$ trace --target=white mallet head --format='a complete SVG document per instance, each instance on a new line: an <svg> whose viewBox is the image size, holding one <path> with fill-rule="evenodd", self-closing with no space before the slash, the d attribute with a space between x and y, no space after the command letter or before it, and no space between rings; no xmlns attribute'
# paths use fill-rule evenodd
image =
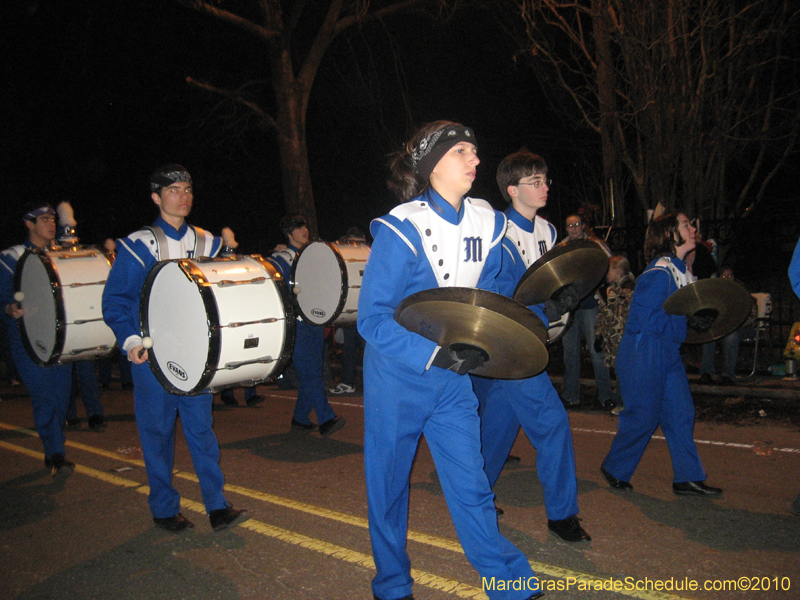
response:
<svg viewBox="0 0 800 600"><path fill-rule="evenodd" d="M149 349L153 347L153 339L150 337L145 336L142 340L142 345L145 349Z"/></svg>
<svg viewBox="0 0 800 600"><path fill-rule="evenodd" d="M20 291L18 291L14 293L14 300L18 303L22 302L24 300L25 296L24 292Z"/></svg>

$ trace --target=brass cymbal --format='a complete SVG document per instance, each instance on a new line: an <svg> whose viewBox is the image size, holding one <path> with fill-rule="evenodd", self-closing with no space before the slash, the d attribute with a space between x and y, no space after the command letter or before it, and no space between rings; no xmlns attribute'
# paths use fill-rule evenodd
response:
<svg viewBox="0 0 800 600"><path fill-rule="evenodd" d="M693 316L699 313L707 315L716 316L709 330L701 333L688 327L685 343L692 344L706 343L724 337L737 329L749 315L754 300L745 287L733 280L720 278L698 280L681 288L669 296L662 306L667 314Z"/></svg>
<svg viewBox="0 0 800 600"><path fill-rule="evenodd" d="M555 247L543 255L529 267L518 283L514 295L514 299L526 306L542 303L552 298L562 289L573 284L577 284L577 290L582 299L590 294L602 280L609 267L609 256L595 242L588 240L575 240L564 245Z"/></svg>
<svg viewBox="0 0 800 600"><path fill-rule="evenodd" d="M455 344L469 344L480 348L489 356L484 365L470 372L478 375L501 379L519 379L531 377L543 371L547 364L549 357L545 344L547 333L542 320L525 306L507 297L483 290L468 288L453 287L449 288L436 288L419 292L404 299L395 311L395 320L405 328L445 347Z"/></svg>

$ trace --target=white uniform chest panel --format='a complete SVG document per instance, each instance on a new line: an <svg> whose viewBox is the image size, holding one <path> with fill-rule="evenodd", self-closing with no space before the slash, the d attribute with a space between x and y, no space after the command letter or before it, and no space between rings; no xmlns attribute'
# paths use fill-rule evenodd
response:
<svg viewBox="0 0 800 600"><path fill-rule="evenodd" d="M165 235L168 250L168 254L162 251L161 254L167 256L171 259L186 258L195 258L194 254L196 238L194 231L190 226L179 241ZM150 252L157 261L164 260L163 256L159 256L158 247L158 243L154 235L149 230L139 230L129 237L134 240L140 239L146 245ZM211 242L207 240L206 249L208 252L211 248Z"/></svg>
<svg viewBox="0 0 800 600"><path fill-rule="evenodd" d="M537 218L534 222L534 230L530 233L523 230L514 223L513 221L509 220L506 235L514 244L523 260L526 268L530 266L544 254L552 248L552 237L550 234L548 223L542 219Z"/></svg>
<svg viewBox="0 0 800 600"><path fill-rule="evenodd" d="M474 200L465 199L463 216L460 224L453 224L440 217L426 202L419 201L413 203L426 210L415 210L404 216L417 228L421 238L424 252L435 275L439 287L476 287L484 267L486 258L492 246L495 223L494 211L488 206L473 205Z"/></svg>
<svg viewBox="0 0 800 600"><path fill-rule="evenodd" d="M654 266L667 270L672 276L678 289L696 281L696 278L690 273L688 269L683 273L674 265L669 257L663 257L658 260Z"/></svg>

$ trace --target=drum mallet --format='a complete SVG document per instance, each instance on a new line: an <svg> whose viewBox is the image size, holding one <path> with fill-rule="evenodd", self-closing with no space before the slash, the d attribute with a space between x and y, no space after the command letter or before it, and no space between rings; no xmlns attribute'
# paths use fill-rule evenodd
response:
<svg viewBox="0 0 800 600"><path fill-rule="evenodd" d="M24 300L25 296L24 292L20 291L18 291L14 293L14 297L15 303L16 303L18 308L21 308L21 302Z"/></svg>
<svg viewBox="0 0 800 600"><path fill-rule="evenodd" d="M138 352L138 357L141 358L146 350L153 347L153 338L145 336L142 340L142 344L143 348Z"/></svg>

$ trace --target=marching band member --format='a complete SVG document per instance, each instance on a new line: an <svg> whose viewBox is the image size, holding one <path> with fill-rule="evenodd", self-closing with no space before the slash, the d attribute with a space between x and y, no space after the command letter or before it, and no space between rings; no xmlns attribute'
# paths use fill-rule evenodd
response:
<svg viewBox="0 0 800 600"><path fill-rule="evenodd" d="M320 434L324 437L328 437L343 427L346 422L344 418L336 415L327 398L323 376L324 356L324 328L307 322L298 316L296 320L296 334L292 360L298 376L298 395L291 424L292 428L311 431L315 427L308 418L311 410L315 410ZM281 219L280 228L287 237L288 247L274 252L270 259L279 270L287 283L291 278L291 269L298 252L309 242L309 233L305 218L299 215L287 215Z"/></svg>
<svg viewBox="0 0 800 600"><path fill-rule="evenodd" d="M371 544L377 572L372 583L373 597L379 600L410 599L413 585L406 545L410 472L421 434L425 435L458 536L468 559L483 577L537 582L525 556L499 533L491 489L482 467L477 401L466 373L484 362L482 351L471 346L464 349L443 348L395 322L394 311L405 297L427 289L452 286L480 288L496 292L505 218L484 201L465 196L473 184L479 162L474 131L457 123L439 121L423 126L392 160L390 185L403 203L370 225L374 241L363 279L358 308L358 330L367 342L364 361L365 462ZM490 598L518 599L539 597L538 582L532 588L513 591L486 590Z"/></svg>
<svg viewBox="0 0 800 600"><path fill-rule="evenodd" d="M543 372L533 377L516 380L493 380L473 376L473 386L481 404L481 439L487 477L493 488L504 465L521 425L537 452L537 473L543 489L549 529L562 539L571 542L587 541L591 539L579 523L574 452L567 413L547 373ZM501 272L498 281L500 292L512 298L519 281L531 265L555 245L556 231L554 226L536 213L547 205L549 186L546 163L541 157L525 150L505 157L498 167L497 182L503 196L511 204L506 211L508 227L502 243L504 252ZM531 307L547 325L550 319L556 320L577 305L578 297L574 294L560 294L557 301L550 300L542 307Z"/></svg>
<svg viewBox="0 0 800 600"><path fill-rule="evenodd" d="M650 262L638 280L633 294L629 315L617 355L616 368L625 408L619 415L618 430L608 454L602 463L601 471L611 487L621 490L632 490L630 480L655 429L660 426L666 439L673 464L673 490L676 495L712 496L721 494L723 490L705 485L706 474L702 466L693 437L695 411L687 376L680 354L680 347L686 336L688 326L701 332L708 330L712 323L703 318L667 314L662 306L671 294L694 281L683 259L695 246L695 229L683 213L669 213L654 220L648 229L645 241L645 256Z"/></svg>
<svg viewBox="0 0 800 600"><path fill-rule="evenodd" d="M4 307L6 328L14 362L31 397L36 429L44 446L46 467L51 469L53 475L66 476L74 470L75 464L65 459L65 444L64 427L70 396L72 373L72 364L43 367L33 361L25 349L17 322L24 314L24 309L14 298L14 280L17 263L27 249L46 251L56 237L56 214L51 205L38 203L27 206L22 220L27 228L28 238L24 243L7 249L0 256L0 301Z"/></svg>
<svg viewBox="0 0 800 600"><path fill-rule="evenodd" d="M156 526L176 533L195 526L179 512L180 495L171 484L174 455L175 420L179 413L184 433L200 485L205 506L213 529L218 530L241 523L250 518L247 510L234 510L223 494L224 479L219 464L220 456L219 445L212 428L212 395L208 393L192 396L172 395L162 387L147 364L148 354L140 335L139 322L140 295L147 275L156 262L171 259L217 256L223 240L185 222L193 203L192 179L185 168L179 165L167 165L155 171L150 178L151 197L161 213L153 225L136 232L116 243L118 252L103 293L103 316L131 363L134 382L134 409L150 486L149 503Z"/></svg>

